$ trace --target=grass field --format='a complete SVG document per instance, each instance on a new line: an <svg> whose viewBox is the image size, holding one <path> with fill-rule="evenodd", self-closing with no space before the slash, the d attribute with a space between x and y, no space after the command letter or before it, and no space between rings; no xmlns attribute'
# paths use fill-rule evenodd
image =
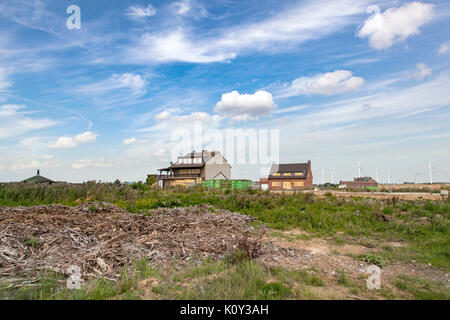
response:
<svg viewBox="0 0 450 320"><path fill-rule="evenodd" d="M365 278L337 269L333 277L313 267L297 270L283 266L268 266L252 260L226 261L201 261L178 269L176 260L170 266L151 268L142 260L137 260L134 274L123 274L119 283L100 279L92 280L81 291L64 289L65 280L58 274L49 273L42 276L40 282L16 288L5 283L0 286L0 298L39 299L104 299L115 298L190 299L343 299L355 297L371 299L449 299L449 290L445 278L450 270L450 239L449 234L450 202L414 201L381 201L364 198L341 199L330 196L319 200L311 194L298 194L288 195L254 191L207 190L199 188L158 190L142 184L127 185L90 183L74 185L66 184L46 186L37 186L13 184L0 185L0 206L32 206L57 203L71 206L90 201L103 201L112 203L133 213L146 215L150 209L164 207L169 208L190 206L207 203L215 207L256 217L271 228L273 239L299 245L322 241L336 252L347 245L357 245L365 249L364 254L340 253L350 259L389 268L401 265L408 269L410 265L429 268L429 273L444 275L440 277L427 277L427 272L416 275L393 274L386 286L376 292L369 292L365 287Z"/></svg>

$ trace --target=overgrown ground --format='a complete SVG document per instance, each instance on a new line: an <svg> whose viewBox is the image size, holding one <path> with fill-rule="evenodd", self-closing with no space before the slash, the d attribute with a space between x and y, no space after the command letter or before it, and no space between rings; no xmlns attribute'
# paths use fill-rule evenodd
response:
<svg viewBox="0 0 450 320"><path fill-rule="evenodd" d="M284 195L248 191L226 191L195 189L156 190L141 184L130 186L124 185L87 183L78 185L28 186L10 184L0 186L0 206L28 206L59 203L71 206L90 201L103 201L112 203L133 213L147 215L151 209L181 207L208 204L216 208L253 216L269 226L270 230L262 240L286 251L283 255L264 255L251 260L243 258L236 252L231 252L222 259L193 259L188 263L174 260L163 266L151 266L144 260L137 260L132 269L124 270L118 282L92 278L82 290L65 290L66 277L50 272L43 273L39 280L28 285L14 287L3 281L0 290L0 298L63 299L149 298L154 299L386 299L449 299L450 246L449 227L450 202L398 202L394 199L383 202L370 199L338 199L331 196L324 199L317 199L311 194ZM367 290L365 269L370 263L382 266L382 290Z"/></svg>

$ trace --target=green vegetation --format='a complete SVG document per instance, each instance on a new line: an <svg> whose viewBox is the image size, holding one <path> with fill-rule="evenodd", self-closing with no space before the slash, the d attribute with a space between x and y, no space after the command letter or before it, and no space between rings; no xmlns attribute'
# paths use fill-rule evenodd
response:
<svg viewBox="0 0 450 320"><path fill-rule="evenodd" d="M403 275L399 275L393 284L399 289L414 296L415 299L424 300L450 300L450 289L441 283L419 278L414 278Z"/></svg>
<svg viewBox="0 0 450 320"><path fill-rule="evenodd" d="M118 281L114 281L101 279L93 279L84 284L80 289L69 290L66 285L67 276L50 271L41 272L38 278L39 280L31 283L25 280L25 284L23 284L24 279L17 278L11 279L19 283L9 282L7 278L0 280L0 299L23 300L65 300L69 299L82 300L100 300L116 298L119 299L139 299L141 293L137 289L137 284L140 280L159 275L158 271L149 266L146 259L137 259L132 267L133 273L129 275L124 268Z"/></svg>
<svg viewBox="0 0 450 320"><path fill-rule="evenodd" d="M80 289L69 290L66 286L66 277L53 272L42 272L39 281L21 286L8 285L5 280L0 281L0 299L18 299L23 300L38 299L49 300L72 299L82 300L129 299L139 299L143 296L153 299L286 299L293 298L298 299L305 298L301 293L307 291L307 286L323 286L324 282L315 274L311 275L307 272L289 271L279 268L273 270L265 268L257 262L248 260L233 264L225 261L212 261L206 260L197 265L187 266L180 271L175 262L160 269L150 268L145 260L139 260L134 266L132 275L122 271L121 278L116 282L102 279L92 280L87 283ZM140 280L151 278L155 282L140 285Z"/></svg>
<svg viewBox="0 0 450 320"><path fill-rule="evenodd" d="M360 256L360 260L364 261L369 264L373 264L378 266L382 268L387 264L386 260L384 257L371 253L369 254Z"/></svg>
<svg viewBox="0 0 450 320"><path fill-rule="evenodd" d="M21 205L27 206L58 203L68 205L76 205L83 202L96 201L110 202L134 213L147 214L150 209L190 206L208 203L218 209L224 209L257 217L261 221L273 228L284 230L292 228L298 228L315 236L334 236L336 232L352 238L388 241L399 241L407 243L406 247L389 249L384 252L385 260L399 259L409 261L414 260L450 270L450 240L448 236L450 229L450 201L436 202L427 201L405 202L394 200L385 202L362 198L342 199L330 195L324 199L316 199L313 194L276 194L251 190L226 190L204 189L200 187L191 188L157 189L141 182L130 185L111 183L102 183L89 182L81 184L60 184L45 186L14 184L0 184L0 205L14 206ZM374 258L373 262L382 265L382 261Z"/></svg>
<svg viewBox="0 0 450 320"><path fill-rule="evenodd" d="M95 213L101 204L91 202L109 202L137 214L149 215L153 209L191 206L208 203L210 212L216 212L222 209L253 216L278 231L270 230L270 235L289 242L310 240L317 237L332 240L338 246L350 243L358 244L370 249L370 253L361 255L347 254L358 260L383 267L395 262L427 264L431 268L439 268L445 272L450 271L450 201L400 201L394 199L383 201L358 197L346 199L337 198L331 194L320 200L310 193L286 194L277 194L252 190L220 190L208 188L178 188L161 190L141 182L127 185L117 182L111 183L58 184L47 186L12 184L0 184L0 205L13 206L28 206L46 204L62 204L71 206L90 202L88 210ZM339 270L332 279L314 269L304 270L287 270L280 267L270 268L261 265L252 259L252 253L258 249L253 243L244 243L235 251L228 253L219 261L193 259L181 268L171 264L160 268L150 268L145 259L137 260L129 274L124 267L119 280L91 279L81 290L68 290L65 285L66 277L52 272L44 272L34 282L29 280L25 285L18 284L17 279L0 279L0 299L134 299L142 297L154 299L295 299L346 298L345 293L373 299L380 298L450 299L449 289L439 283L426 279L401 276L394 279L392 287L383 287L377 292L367 291L364 278L356 278L347 271ZM38 238L31 234L23 243L32 248L42 246ZM152 284L142 288L139 281L150 278L155 280ZM328 291L330 282L341 289ZM293 228L301 230L292 234L283 231Z"/></svg>

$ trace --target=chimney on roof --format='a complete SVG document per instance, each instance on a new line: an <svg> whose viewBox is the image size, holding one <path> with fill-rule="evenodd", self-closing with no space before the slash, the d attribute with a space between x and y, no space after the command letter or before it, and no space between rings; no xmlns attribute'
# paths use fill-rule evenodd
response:
<svg viewBox="0 0 450 320"><path fill-rule="evenodd" d="M39 177L40 173L40 170L38 168L37 170L37 174Z"/></svg>

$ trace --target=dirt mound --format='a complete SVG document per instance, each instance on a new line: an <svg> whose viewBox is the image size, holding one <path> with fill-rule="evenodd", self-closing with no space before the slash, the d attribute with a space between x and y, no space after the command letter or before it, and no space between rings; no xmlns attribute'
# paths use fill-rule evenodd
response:
<svg viewBox="0 0 450 320"><path fill-rule="evenodd" d="M40 270L52 270L66 274L69 266L79 266L84 277L101 276L108 279L118 279L122 267L131 265L135 258L145 257L152 263L164 263L173 257L184 258L193 256L204 257L218 257L236 248L239 239L253 230L249 222L256 218L213 208L207 205L201 205L194 207L169 209L163 208L149 211L147 216L132 214L111 204L105 203L88 203L75 207L56 205L25 207L0 207L0 276L11 276L36 274Z"/></svg>

